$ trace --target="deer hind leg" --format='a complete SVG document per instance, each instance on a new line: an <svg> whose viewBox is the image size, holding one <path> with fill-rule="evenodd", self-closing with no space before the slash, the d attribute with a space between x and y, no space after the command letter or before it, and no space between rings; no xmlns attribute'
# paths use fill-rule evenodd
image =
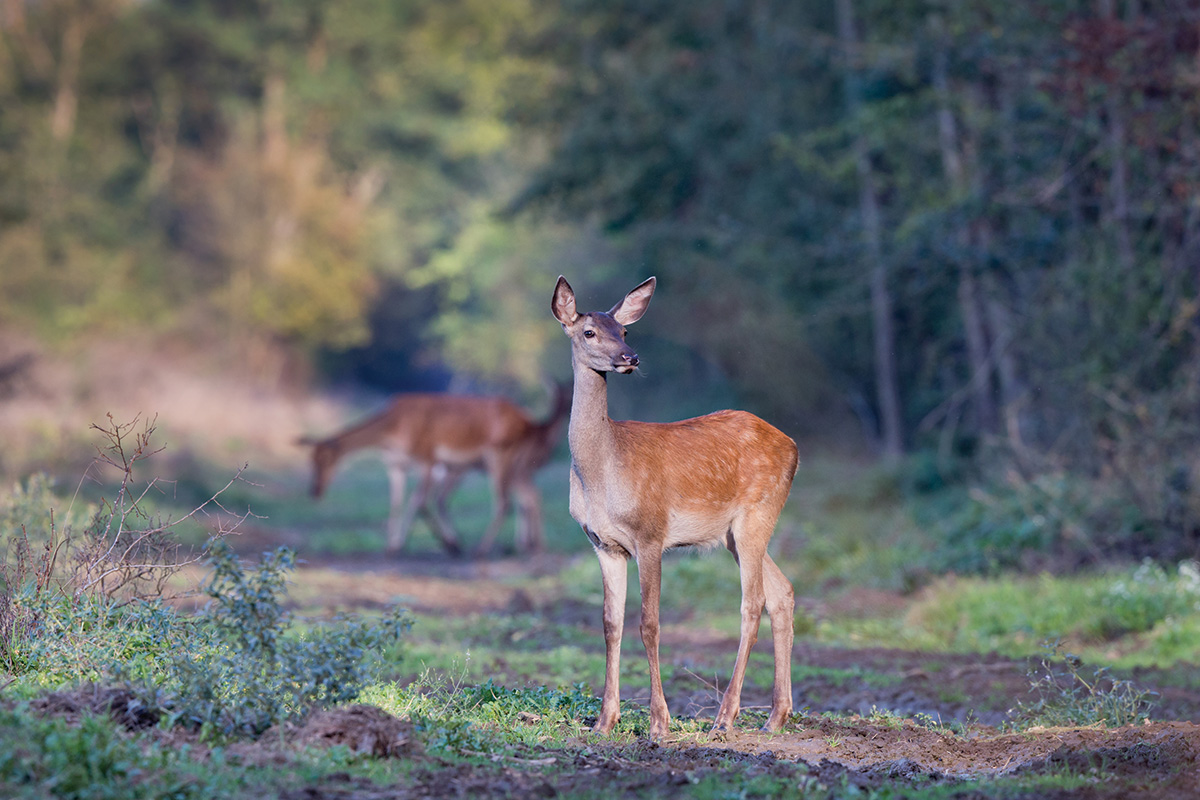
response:
<svg viewBox="0 0 1200 800"><path fill-rule="evenodd" d="M742 590L740 638L734 669L714 722L713 733L730 730L740 711L741 694L750 653L757 640L759 624L765 601L764 580L764 560L771 527L764 528L761 521L743 518L734 522L726 543L738 563Z"/></svg>
<svg viewBox="0 0 1200 800"><path fill-rule="evenodd" d="M772 709L763 730L779 731L787 721L793 708L791 682L791 661L794 633L794 619L795 607L793 586L768 554L763 555L763 579L767 610L770 617L774 655L774 680Z"/></svg>
<svg viewBox="0 0 1200 800"><path fill-rule="evenodd" d="M603 624L606 653L605 681L600 715L592 730L604 734L611 733L620 717L619 697L620 651L623 632L627 583L627 558L625 554L597 547L596 551L600 565L603 587ZM595 536L589 532L589 538Z"/></svg>
<svg viewBox="0 0 1200 800"><path fill-rule="evenodd" d="M638 566L642 605L641 636L648 660L651 685L649 736L653 740L659 740L668 733L670 718L661 681L659 651L661 576L661 553L652 549L638 554Z"/></svg>

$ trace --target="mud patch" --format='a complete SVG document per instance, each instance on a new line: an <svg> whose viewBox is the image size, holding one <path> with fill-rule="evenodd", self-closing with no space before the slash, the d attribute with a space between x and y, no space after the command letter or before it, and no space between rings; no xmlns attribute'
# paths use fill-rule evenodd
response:
<svg viewBox="0 0 1200 800"><path fill-rule="evenodd" d="M413 723L393 716L374 706L357 704L344 707L314 712L300 729L295 739L302 744L333 745L345 745L356 754L380 757L396 757L418 755L422 750L420 743L417 739Z"/></svg>
<svg viewBox="0 0 1200 800"><path fill-rule="evenodd" d="M107 714L127 730L140 730L156 725L161 717L157 712L146 708L133 692L123 688L105 687L89 684L73 690L53 692L37 697L28 705L35 714L64 718L71 722L77 722L82 715Z"/></svg>

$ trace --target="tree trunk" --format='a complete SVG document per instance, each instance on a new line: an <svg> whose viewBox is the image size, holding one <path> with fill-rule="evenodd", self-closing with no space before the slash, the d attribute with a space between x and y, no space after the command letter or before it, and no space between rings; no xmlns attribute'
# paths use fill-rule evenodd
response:
<svg viewBox="0 0 1200 800"><path fill-rule="evenodd" d="M958 243L959 285L957 295L964 332L970 376L969 383L978 429L982 434L995 429L996 411L992 386L992 365L988 353L988 340L978 285L971 253L975 241L968 220L961 219L957 235ZM939 43L933 62L932 82L937 98L937 124L939 145L945 173L954 197L961 200L970 189L963 160L959 150L959 136L953 111L951 107L946 46L940 20L934 18L934 23Z"/></svg>
<svg viewBox="0 0 1200 800"><path fill-rule="evenodd" d="M854 147L859 188L859 207L863 228L863 236L870 272L869 283L873 332L873 347L877 401L879 409L882 454L889 459L897 458L903 452L903 431L895 354L895 338L891 295L888 285L888 267L883 254L881 217L875 178L870 164L868 144L860 129L856 131ZM861 97L853 58L858 42L854 24L852 0L837 0L839 36L846 57L845 72L845 89L850 116L857 124L861 105Z"/></svg>
<svg viewBox="0 0 1200 800"><path fill-rule="evenodd" d="M68 16L62 37L51 123L52 136L59 142L67 140L73 132L78 104L78 84L80 72L83 45L86 37L86 22L82 12L75 11Z"/></svg>
<svg viewBox="0 0 1200 800"><path fill-rule="evenodd" d="M1127 125L1124 110L1110 89L1105 93L1104 106L1108 124L1108 143L1111 161L1109 222L1114 235L1119 266L1124 270L1127 278L1131 277L1134 264L1134 252L1129 224L1128 163L1126 156ZM1116 21L1116 12L1113 0L1098 0L1100 14L1103 18Z"/></svg>

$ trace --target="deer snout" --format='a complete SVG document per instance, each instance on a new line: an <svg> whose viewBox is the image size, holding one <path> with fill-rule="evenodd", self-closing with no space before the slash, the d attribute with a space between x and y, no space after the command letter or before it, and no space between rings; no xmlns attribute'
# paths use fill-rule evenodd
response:
<svg viewBox="0 0 1200 800"><path fill-rule="evenodd" d="M628 373L633 371L639 364L639 359L637 354L630 351L619 354L615 366L616 371L623 373Z"/></svg>

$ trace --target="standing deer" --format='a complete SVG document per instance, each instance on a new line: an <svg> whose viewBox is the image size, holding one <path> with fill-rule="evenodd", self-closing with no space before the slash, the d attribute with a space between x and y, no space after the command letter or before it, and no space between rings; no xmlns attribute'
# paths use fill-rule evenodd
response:
<svg viewBox="0 0 1200 800"><path fill-rule="evenodd" d="M560 275L552 298L552 311L571 341L574 386L568 433L571 456L570 512L596 549L603 581L603 622L606 651L606 675L600 715L593 730L609 734L619 719L619 664L626 594L626 563L631 556L637 560L641 594L641 633L651 675L650 738L657 739L667 734L670 721L659 670L659 614L662 556L669 547L726 545L738 563L742 590L740 639L733 672L715 719L713 734L730 729L740 710L740 698L750 651L756 641L764 603L769 614L774 648L774 684L772 709L763 729L776 732L785 724L792 710L790 662L793 639L794 594L791 584L766 551L798 466L797 446L789 437L751 413L728 410L670 424L609 419L606 381L608 372L631 374L639 364L638 355L625 343L626 327L644 316L657 282L653 277L636 287L608 312L577 313L575 294Z"/></svg>
<svg viewBox="0 0 1200 800"><path fill-rule="evenodd" d="M417 393L400 395L386 410L337 434L320 440L302 439L300 443L312 446L313 478L310 494L320 499L339 461L350 452L369 447L380 448L390 483L390 508L387 529L387 550L394 553L402 549L417 514L424 513L445 549L454 555L461 552L458 535L448 518L446 500L463 475L473 468L487 472L493 496L492 518L475 552L480 555L489 552L510 508L510 493L516 494L518 511L516 542L520 550L539 550L543 542L540 497L533 480L538 469L549 460L569 411L570 399L564 387L556 387L554 406L546 420L536 424L517 406L502 398ZM416 472L418 477L412 496L406 499L409 472Z"/></svg>

